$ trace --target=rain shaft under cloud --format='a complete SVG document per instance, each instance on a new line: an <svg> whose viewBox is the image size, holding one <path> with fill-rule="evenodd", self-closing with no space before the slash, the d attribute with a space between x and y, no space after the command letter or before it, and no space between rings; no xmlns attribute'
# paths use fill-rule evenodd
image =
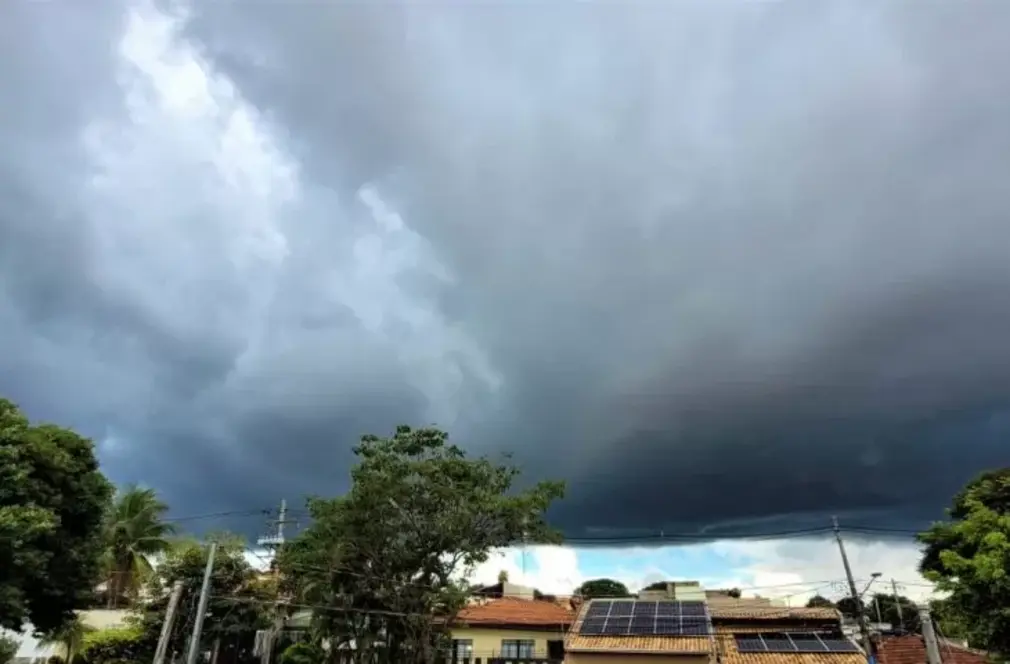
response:
<svg viewBox="0 0 1010 664"><path fill-rule="evenodd" d="M1006 462L1010 384L1010 192L1010 92L1003 74L1010 66L1010 6L1000 3L533 3L197 3L192 6L109 0L98 9L55 1L6 3L0 11L1 92L0 159L0 390L34 416L70 424L95 437L112 476L157 486L180 514L256 508L310 493L338 493L346 487L350 448L360 434L389 432L397 423L438 424L474 453L511 452L531 477L564 477L571 489L553 518L571 535L721 527L739 531L823 524L830 513L877 525L908 526L938 515L954 490L978 470Z"/></svg>

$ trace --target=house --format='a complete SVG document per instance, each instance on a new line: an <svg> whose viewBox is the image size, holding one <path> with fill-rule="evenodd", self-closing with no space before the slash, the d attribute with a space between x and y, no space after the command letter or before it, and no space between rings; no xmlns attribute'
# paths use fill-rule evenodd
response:
<svg viewBox="0 0 1010 664"><path fill-rule="evenodd" d="M877 656L879 664L926 664L926 650L922 635L908 635L884 637L877 641ZM968 648L946 639L940 639L939 645L940 655L944 664L986 664L988 657L987 652Z"/></svg>
<svg viewBox="0 0 1010 664"><path fill-rule="evenodd" d="M503 597L490 599L478 599L459 612L450 627L453 651L451 659L459 662L476 661L530 659L561 661L566 657L563 646L566 633L574 620L574 611L561 602L529 599L521 597Z"/></svg>
<svg viewBox="0 0 1010 664"><path fill-rule="evenodd" d="M495 584L476 588L472 593L476 597L494 598L513 597L527 599L536 599L536 590L531 587L523 586L506 581L502 581Z"/></svg>
<svg viewBox="0 0 1010 664"><path fill-rule="evenodd" d="M840 612L832 608L812 608L783 607L769 602L762 604L745 598L734 602L718 602L710 607L716 650L715 657L718 664L865 664L866 658L860 647L842 632Z"/></svg>
<svg viewBox="0 0 1010 664"><path fill-rule="evenodd" d="M592 600L582 607L565 642L566 664L738 664L865 664L865 658L858 646L840 632L840 613L832 609L787 608L759 598L736 600L728 597L711 605L703 600ZM611 620L628 631L623 634L611 633ZM678 635L657 633L662 630L661 622Z"/></svg>

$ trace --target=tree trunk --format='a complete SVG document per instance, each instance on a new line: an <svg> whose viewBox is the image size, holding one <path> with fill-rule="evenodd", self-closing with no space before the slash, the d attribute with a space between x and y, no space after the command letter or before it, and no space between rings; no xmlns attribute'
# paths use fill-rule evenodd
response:
<svg viewBox="0 0 1010 664"><path fill-rule="evenodd" d="M221 643L221 638L216 638L213 643L213 647L212 652L210 664L217 664Z"/></svg>
<svg viewBox="0 0 1010 664"><path fill-rule="evenodd" d="M113 570L107 584L107 608L111 609L115 608L115 603L118 592L118 586L119 570Z"/></svg>

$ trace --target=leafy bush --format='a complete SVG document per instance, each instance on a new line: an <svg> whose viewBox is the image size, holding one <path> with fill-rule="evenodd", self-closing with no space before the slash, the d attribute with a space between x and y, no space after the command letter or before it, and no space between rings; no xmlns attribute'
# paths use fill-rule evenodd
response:
<svg viewBox="0 0 1010 664"><path fill-rule="evenodd" d="M143 658L143 632L135 627L125 627L121 628L113 628L96 631L85 636L81 656L88 664L132 664Z"/></svg>
<svg viewBox="0 0 1010 664"><path fill-rule="evenodd" d="M325 653L319 645L307 642L298 642L286 648L280 657L279 664L319 664L325 660Z"/></svg>
<svg viewBox="0 0 1010 664"><path fill-rule="evenodd" d="M14 659L21 643L14 637L5 635L0 635L0 664L7 664Z"/></svg>

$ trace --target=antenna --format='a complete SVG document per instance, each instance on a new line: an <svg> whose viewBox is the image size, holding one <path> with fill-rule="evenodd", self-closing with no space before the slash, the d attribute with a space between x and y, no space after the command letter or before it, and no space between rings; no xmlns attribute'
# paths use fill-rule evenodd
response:
<svg viewBox="0 0 1010 664"><path fill-rule="evenodd" d="M257 541L257 545L267 549L274 553L285 543L284 530L285 525L294 523L295 522L287 519L287 507L286 500L282 499L280 503L280 508L278 514L278 519L268 522L275 527L274 533L260 537Z"/></svg>

